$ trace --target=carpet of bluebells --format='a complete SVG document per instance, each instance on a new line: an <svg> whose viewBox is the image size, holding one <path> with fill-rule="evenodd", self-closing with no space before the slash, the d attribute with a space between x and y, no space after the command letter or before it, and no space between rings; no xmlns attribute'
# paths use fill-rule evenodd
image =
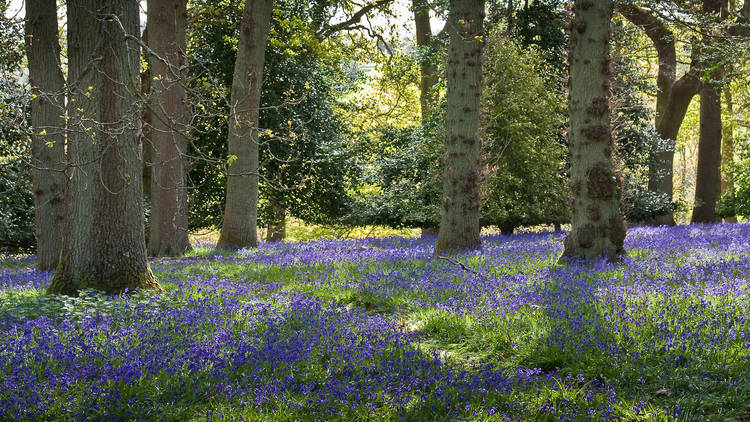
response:
<svg viewBox="0 0 750 422"><path fill-rule="evenodd" d="M750 275L750 224L721 224L631 229L626 240L627 255L621 264L557 265L563 232L484 236L482 250L446 258L433 256L434 239L395 238L267 244L258 248L223 253L200 247L188 258L153 260L151 265L166 291L160 294L141 292L110 298L88 290L76 298L44 295L52 274L33 270L33 257L2 256L0 263L0 420L137 420L194 421L267 420L462 420L491 421L583 420L661 421L682 420L750 421L750 306L748 282Z"/></svg>

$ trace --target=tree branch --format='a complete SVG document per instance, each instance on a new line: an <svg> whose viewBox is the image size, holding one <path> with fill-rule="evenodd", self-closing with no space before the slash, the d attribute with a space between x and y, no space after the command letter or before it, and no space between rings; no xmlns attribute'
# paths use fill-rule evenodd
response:
<svg viewBox="0 0 750 422"><path fill-rule="evenodd" d="M335 33L340 31L345 30L357 25L365 15L374 9L385 6L393 2L393 0L379 0L375 2L364 6L352 15L349 19L332 25L327 26L320 31L317 35L320 40L326 39Z"/></svg>

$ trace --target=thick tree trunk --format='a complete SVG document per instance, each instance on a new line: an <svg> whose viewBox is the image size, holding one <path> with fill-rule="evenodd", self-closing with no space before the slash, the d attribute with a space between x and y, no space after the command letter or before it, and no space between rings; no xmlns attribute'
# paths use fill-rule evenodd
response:
<svg viewBox="0 0 750 422"><path fill-rule="evenodd" d="M64 218L66 212L64 199L66 158L65 157L65 97L64 88L65 84L60 63L60 47L58 39L56 4L55 0L26 0L26 44L29 72L29 79L32 89L32 174L35 214L35 232L37 247L37 268L41 270L52 270L57 266L62 246L62 234Z"/></svg>
<svg viewBox="0 0 750 422"><path fill-rule="evenodd" d="M709 52L710 57L701 59L701 68L706 69L713 69L710 73L710 80L702 84L701 91L699 140L694 207L691 222L712 222L716 221L715 207L718 200L720 189L721 142L722 136L721 101L721 88L717 83L723 79L724 72L716 57ZM713 14L720 19L725 18L727 0L704 0L702 7L703 12ZM706 50L710 50L712 42L712 35L705 35L702 44Z"/></svg>
<svg viewBox="0 0 750 422"><path fill-rule="evenodd" d="M87 19L94 19L92 27L74 26L68 30L72 32L83 30L100 47L97 52L94 72L103 75L99 85L92 85L92 91L100 91L90 96L97 99L100 124L91 130L95 142L96 162L99 173L93 184L78 188L79 180L73 180L74 193L84 190L87 197L92 197L90 213L88 236L77 252L86 258L81 262L65 261L65 254L49 288L49 292L72 294L83 288L93 288L112 294L140 288L161 289L150 270L146 258L144 231L140 146L136 135L138 110L134 110L135 90L139 89L139 51L134 42L125 40L125 36L137 36L139 15L137 0L118 0L112 1L96 0L88 8L68 17L81 18L81 14L88 14ZM102 17L115 15L117 19L97 19L92 13ZM79 199L73 195L73 203Z"/></svg>
<svg viewBox="0 0 750 422"><path fill-rule="evenodd" d="M99 179L99 166L94 148L96 132L100 129L94 123L100 121L99 106L101 91L101 75L97 68L98 62L93 59L101 53L101 47L98 43L101 27L101 23L96 14L101 2L97 0L72 0L67 3L68 85L69 92L68 107L67 150L69 166L69 172L65 193L67 216L64 226L63 244L59 263L48 291L52 293L74 294L81 288L91 262L90 245L93 216L94 185Z"/></svg>
<svg viewBox="0 0 750 422"><path fill-rule="evenodd" d="M434 86L438 83L435 65L430 62L427 58L422 57L420 65L420 94L421 114L423 122L428 117L437 100L437 94L434 90ZM431 47L432 39L432 33L429 16L429 9L426 0L412 0L412 7L414 11L414 17L416 29L416 37L417 45L424 52L428 51Z"/></svg>
<svg viewBox="0 0 750 422"><path fill-rule="evenodd" d="M149 30L149 46L158 57L149 57L152 80L151 111L153 115L151 133L151 140L153 147L153 157L151 195L151 214L148 251L153 256L180 255L189 248L187 221L187 210L184 163L184 157L188 144L182 133L185 129L181 116L184 112L185 91L180 70L180 48L177 38L177 0L149 0L148 10Z"/></svg>
<svg viewBox="0 0 750 422"><path fill-rule="evenodd" d="M722 135L721 103L720 98L722 88L706 82L701 90L699 140L694 207L691 222L712 222L717 221L715 209L721 187L720 186L721 145ZM713 72L712 76L719 72L718 68ZM716 75L718 80L722 76Z"/></svg>
<svg viewBox="0 0 750 422"><path fill-rule="evenodd" d="M260 98L266 44L270 27L272 8L272 0L246 0L241 25L231 91L231 110L229 118L227 187L224 217L217 248L236 247L257 247L258 169L259 165L258 138L258 129Z"/></svg>
<svg viewBox="0 0 750 422"><path fill-rule="evenodd" d="M449 17L447 27L451 36L446 69L447 81L446 131L441 220L436 248L437 252L480 247L480 167L481 141L479 137L480 101L482 86L482 75L484 0L451 0Z"/></svg>
<svg viewBox="0 0 750 422"><path fill-rule="evenodd" d="M278 201L272 199L271 210L271 220L268 224L266 237L266 241L271 242L276 242L284 240L286 236L286 210L284 206L278 203Z"/></svg>
<svg viewBox="0 0 750 422"><path fill-rule="evenodd" d="M574 19L571 25L569 61L570 73L569 110L570 118L569 138L571 158L570 183L572 194L572 229L565 240L563 258L585 259L589 261L602 257L609 260L616 260L624 251L623 245L626 230L620 206L619 189L612 162L612 147L610 99L610 24L612 13L612 0L595 1L579 0L574 2Z"/></svg>

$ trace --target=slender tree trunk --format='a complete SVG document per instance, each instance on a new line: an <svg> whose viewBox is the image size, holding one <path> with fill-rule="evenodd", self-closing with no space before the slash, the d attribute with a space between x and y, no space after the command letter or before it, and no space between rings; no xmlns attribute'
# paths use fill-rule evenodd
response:
<svg viewBox="0 0 750 422"><path fill-rule="evenodd" d="M148 10L149 30L149 46L158 57L149 57L152 79L153 101L150 108L153 114L153 121L151 131L151 140L154 147L151 194L151 214L148 251L153 256L180 255L189 248L187 221L187 209L185 185L184 157L188 143L182 133L185 129L181 117L184 112L185 93L180 68L180 47L177 40L177 0L149 0Z"/></svg>
<svg viewBox="0 0 750 422"><path fill-rule="evenodd" d="M177 103L177 126L181 129L181 133L176 135L179 143L183 148L183 152L187 153L188 149L188 139L186 136L192 124L192 115L187 92L185 87L188 83L188 77L187 38L186 31L188 23L187 4L187 0L176 0L176 39L178 51L178 65L181 70L180 74L182 82L180 88L180 97ZM179 226L189 230L189 208L187 199L189 176L190 170L194 162L185 154L183 156L183 189L181 189L182 198L179 203L184 207L184 211L178 214L180 219ZM192 249L187 238L186 250Z"/></svg>
<svg viewBox="0 0 750 422"><path fill-rule="evenodd" d="M85 34L94 38L98 46L94 70L101 75L100 83L90 90L99 92L90 96L96 98L100 124L92 128L98 175L93 184L85 187L86 196L92 196L88 235L79 252L86 258L83 262L69 262L63 259L49 289L52 292L74 294L82 288L93 288L112 294L139 288L161 289L148 266L145 247L140 147L136 133L138 123L132 116L139 116L139 111L135 109L135 93L139 88L139 51L134 41L126 41L126 36L137 36L139 28L139 13L137 0L97 0L85 13L97 13L101 19L91 16L94 30ZM74 25L69 31L88 30ZM74 193L80 191L74 178Z"/></svg>
<svg viewBox="0 0 750 422"><path fill-rule="evenodd" d="M713 222L717 220L715 212L715 208L721 187L720 175L721 155L722 124L721 115L721 87L716 83L723 79L724 72L716 57L710 57L701 59L703 69L712 69L709 81L703 83L701 89L699 143L694 206L691 222ZM714 14L720 19L724 18L726 11L726 0L704 0L702 6L703 12ZM710 35L705 35L702 43L705 50L710 50L713 42ZM716 52L708 52L708 56L715 56Z"/></svg>
<svg viewBox="0 0 750 422"><path fill-rule="evenodd" d="M602 257L609 260L616 260L624 251L623 245L626 230L621 210L617 177L613 169L610 99L610 24L612 13L612 0L595 1L579 0L574 2L574 19L571 25L569 61L570 73L569 110L570 118L569 139L571 156L570 183L573 198L572 207L572 229L565 240L563 258L585 259L589 261Z"/></svg>
<svg viewBox="0 0 750 422"><path fill-rule="evenodd" d="M286 236L286 210L284 206L280 204L275 199L271 199L272 204L271 205L271 221L269 221L267 230L266 241L271 242L283 241Z"/></svg>
<svg viewBox="0 0 750 422"><path fill-rule="evenodd" d="M420 100L422 121L426 120L435 104L437 99L437 93L433 90L437 82L436 66L430 62L429 58L421 57L420 70ZM412 0L416 30L416 37L417 45L424 54L431 48L432 40L432 33L429 16L429 9L425 0Z"/></svg>
<svg viewBox="0 0 750 422"><path fill-rule="evenodd" d="M26 0L26 44L30 83L32 87L32 122L33 126L32 145L32 174L35 214L35 232L37 247L37 269L48 270L54 269L57 265L62 247L63 220L66 213L64 198L66 161L65 154L65 97L64 88L65 84L60 63L60 47L58 39L56 4L55 0Z"/></svg>
<svg viewBox="0 0 750 422"><path fill-rule="evenodd" d="M722 168L726 169L734 163L734 138L733 134L734 124L732 120L735 112L732 93L730 88L726 87L723 91L724 95L727 119L723 119L724 123L722 131L722 145L721 149L722 161ZM730 175L726 171L722 173L721 184L721 195L733 188L733 182Z"/></svg>
<svg viewBox="0 0 750 422"><path fill-rule="evenodd" d="M258 172L259 168L258 135L259 110L266 42L268 37L272 8L272 0L246 0L241 25L231 91L231 110L229 118L227 187L224 217L217 248L234 247L257 247Z"/></svg>
<svg viewBox="0 0 750 422"><path fill-rule="evenodd" d="M451 0L447 27L450 35L450 43L446 68L447 78L446 134L445 143L446 154L444 159L443 192L440 227L436 247L437 252L480 247L480 171L481 141L479 137L480 104L482 85L482 62L484 29L483 25L485 0Z"/></svg>

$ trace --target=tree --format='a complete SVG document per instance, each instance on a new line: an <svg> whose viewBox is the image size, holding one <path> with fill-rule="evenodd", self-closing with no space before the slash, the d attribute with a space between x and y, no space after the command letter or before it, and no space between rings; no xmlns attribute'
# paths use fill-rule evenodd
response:
<svg viewBox="0 0 750 422"><path fill-rule="evenodd" d="M268 36L272 11L272 0L246 0L242 18L231 91L231 109L229 117L228 148L228 160L226 198L223 223L216 248L257 246L258 172L259 168L258 135L259 111L266 43Z"/></svg>
<svg viewBox="0 0 750 422"><path fill-rule="evenodd" d="M150 142L152 151L151 184L150 194L151 204L150 227L148 243L148 251L150 255L158 256L169 255L180 255L189 248L187 220L187 197L184 166L187 149L187 141L184 135L187 128L184 116L187 112L183 75L180 66L185 49L184 40L184 22L178 27L178 10L184 9L185 0L149 0L148 9L149 32L148 43L154 54L149 57L151 82ZM183 34L181 42L178 42L178 30Z"/></svg>
<svg viewBox="0 0 750 422"><path fill-rule="evenodd" d="M140 140L136 133L138 110L134 109L139 75L139 50L134 41L138 39L139 25L138 1L133 0L80 0L68 2L68 20L69 76L71 91L69 117L72 124L69 137L70 165L75 173L70 182L67 199L71 208L60 262L48 291L52 293L75 294L83 288L94 288L112 294L139 288L161 289L146 260L140 150ZM82 167L89 171L83 174Z"/></svg>
<svg viewBox="0 0 750 422"><path fill-rule="evenodd" d="M436 247L437 252L469 248L480 247L480 176L481 142L479 137L480 101L482 86L482 53L484 41L484 0L451 0L447 27L450 38L446 69L447 80L444 173L440 227Z"/></svg>
<svg viewBox="0 0 750 422"><path fill-rule="evenodd" d="M719 197L721 180L720 175L722 129L721 106L721 88L720 84L724 75L724 69L721 63L723 53L711 50L713 42L710 35L705 35L701 48L701 67L707 70L709 77L701 86L699 146L694 207L691 222L711 222L716 221L715 207ZM702 4L702 11L708 14L714 19L720 19L725 17L726 7L726 0L704 0Z"/></svg>
<svg viewBox="0 0 750 422"><path fill-rule="evenodd" d="M65 135L64 109L65 105L65 83L60 64L60 46L58 40L58 34L56 2L52 0L27 0L26 5L26 48L28 60L29 80L32 87L32 173L34 200L34 217L36 242L37 266L40 270L52 270L57 265L62 245L62 224L65 213L64 195L66 162L64 149Z"/></svg>
<svg viewBox="0 0 750 422"><path fill-rule="evenodd" d="M675 36L666 23L655 16L649 10L621 0L617 5L619 12L636 26L642 27L656 48L658 60L657 87L655 122L656 131L662 142L654 147L649 166L649 178L648 187L649 191L666 196L671 200L673 195L673 175L674 143L691 100L698 92L701 86L699 71L694 63L684 75L677 79L677 58L675 46ZM652 223L673 225L675 220L671 211L653 219Z"/></svg>
<svg viewBox="0 0 750 422"><path fill-rule="evenodd" d="M619 188L612 162L612 142L610 102L610 27L613 5L611 0L592 1L588 0L576 0L574 4L574 16L571 24L569 62L570 75L568 108L570 117L569 138L571 159L570 184L572 195L572 230L565 239L563 258L593 260L601 257L614 261L624 250L623 245L626 230L619 200Z"/></svg>

